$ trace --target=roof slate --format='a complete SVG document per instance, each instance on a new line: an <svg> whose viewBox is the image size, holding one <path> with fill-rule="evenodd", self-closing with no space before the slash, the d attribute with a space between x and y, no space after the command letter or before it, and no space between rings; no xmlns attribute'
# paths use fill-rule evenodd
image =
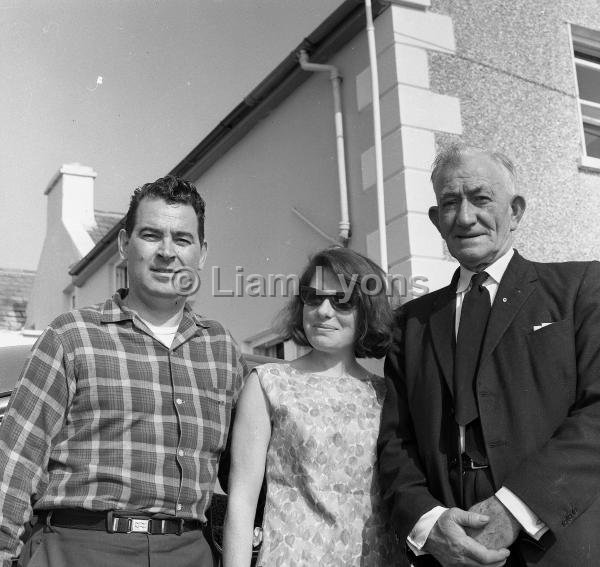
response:
<svg viewBox="0 0 600 567"><path fill-rule="evenodd" d="M123 213L99 211L95 210L95 214L96 226L89 228L88 232L95 246L109 230L123 218Z"/></svg>
<svg viewBox="0 0 600 567"><path fill-rule="evenodd" d="M35 277L36 272L28 270L4 269L0 268L0 329L17 330L21 330L25 323L27 302L29 298Z"/></svg>
<svg viewBox="0 0 600 567"><path fill-rule="evenodd" d="M27 304L29 299L35 278L36 272L31 270L8 269L0 268L0 329L15 331L21 330L25 324ZM95 211L96 225L87 230L95 246L114 225L120 222L123 217L122 213Z"/></svg>

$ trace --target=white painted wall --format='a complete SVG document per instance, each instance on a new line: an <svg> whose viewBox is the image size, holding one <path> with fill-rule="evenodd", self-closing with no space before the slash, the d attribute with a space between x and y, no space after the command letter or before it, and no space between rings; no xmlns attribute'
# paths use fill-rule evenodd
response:
<svg viewBox="0 0 600 567"><path fill-rule="evenodd" d="M336 239L338 234L339 204L332 94L328 74L315 74L224 156L196 182L207 203L206 235L209 255L203 274L203 283L196 302L197 310L224 323L240 342L268 329L275 315L286 301L280 294L276 297L219 297L223 290L234 290L236 280L246 283L248 274L298 274L312 253L331 244L299 219L291 210L295 207L325 232ZM328 63L338 66L344 79L342 88L350 212L353 234L350 247L366 254L366 234L376 229L376 204L374 191L362 191L360 154L373 143L369 116L359 112L354 87L356 74L368 64L366 38L361 36L352 41ZM213 277L213 270L220 272L221 282Z"/></svg>
<svg viewBox="0 0 600 567"><path fill-rule="evenodd" d="M284 301L283 297L218 297L221 289L231 290L249 274L299 273L310 254L331 244L291 213L294 206L328 234L336 235L339 216L331 90L327 75L313 75L196 182L207 201L207 237L209 244L209 258L198 303L202 311L223 321L241 342L267 330ZM435 152L435 132L461 133L460 101L430 90L427 48L431 48L431 33L437 38L434 48L446 53L455 50L451 19L404 2L385 11L376 21L381 92L388 256L392 274L403 274L411 290L410 277L425 278L425 288L432 290L447 284L456 265L446 260L442 241L427 217L427 210L434 200L428 174ZM342 90L352 236L350 247L378 261L376 198L369 66L366 34L360 33L327 63L338 66L343 78ZM212 277L211 268L221 275L220 283Z"/></svg>
<svg viewBox="0 0 600 567"><path fill-rule="evenodd" d="M42 329L59 314L71 308L70 293L64 293L72 281L68 273L69 266L80 259L93 247L93 243L86 231L94 222L93 211L93 185L96 174L92 168L76 164L68 164L62 166L50 183L45 192L48 198L47 209L47 225L46 234L27 311L26 328Z"/></svg>
<svg viewBox="0 0 600 567"><path fill-rule="evenodd" d="M99 303L112 296L116 292L115 281L115 265L120 262L119 254L115 254L90 276L81 287L75 287L77 298L76 303L78 308Z"/></svg>

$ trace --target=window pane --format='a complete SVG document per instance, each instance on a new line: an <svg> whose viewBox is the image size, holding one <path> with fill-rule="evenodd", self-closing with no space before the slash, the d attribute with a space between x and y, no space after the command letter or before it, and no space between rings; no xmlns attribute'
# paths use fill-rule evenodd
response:
<svg viewBox="0 0 600 567"><path fill-rule="evenodd" d="M600 104L595 103L581 102L581 110L582 116L584 123L586 123L600 127Z"/></svg>
<svg viewBox="0 0 600 567"><path fill-rule="evenodd" d="M253 353L258 355L281 359L285 359L284 352L284 345L283 341L268 345L264 345L258 346L253 348Z"/></svg>
<svg viewBox="0 0 600 567"><path fill-rule="evenodd" d="M600 158L600 129L599 127L584 123L584 132L586 148L586 152L588 156L593 157Z"/></svg>
<svg viewBox="0 0 600 567"><path fill-rule="evenodd" d="M600 65L598 69L583 65L581 62L576 61L577 78L579 90L579 95L581 99L592 101L600 104Z"/></svg>

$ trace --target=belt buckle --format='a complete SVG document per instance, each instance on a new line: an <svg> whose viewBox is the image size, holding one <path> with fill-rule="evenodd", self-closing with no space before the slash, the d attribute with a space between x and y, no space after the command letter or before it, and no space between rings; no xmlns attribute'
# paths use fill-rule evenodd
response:
<svg viewBox="0 0 600 567"><path fill-rule="evenodd" d="M118 517L114 515L114 511L113 510L109 510L107 514L106 523L106 529L108 533L116 533L118 528Z"/></svg>
<svg viewBox="0 0 600 567"><path fill-rule="evenodd" d="M474 471L479 470L484 470L488 468L488 465L485 464L481 465L475 463L472 458L466 454L462 454L462 462L463 468Z"/></svg>
<svg viewBox="0 0 600 567"><path fill-rule="evenodd" d="M128 528L127 533L143 533L150 534L150 525L151 519L128 518Z"/></svg>

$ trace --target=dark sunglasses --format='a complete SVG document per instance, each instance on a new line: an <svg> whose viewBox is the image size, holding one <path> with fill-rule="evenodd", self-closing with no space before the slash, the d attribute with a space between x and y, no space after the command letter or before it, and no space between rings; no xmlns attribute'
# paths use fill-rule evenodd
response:
<svg viewBox="0 0 600 567"><path fill-rule="evenodd" d="M329 300L330 304L336 311L345 312L351 311L356 307L358 300L357 295L353 293L348 298L345 292L341 291L326 291L307 286L300 286L300 298L303 304L308 306L315 307L320 306L325 299Z"/></svg>

